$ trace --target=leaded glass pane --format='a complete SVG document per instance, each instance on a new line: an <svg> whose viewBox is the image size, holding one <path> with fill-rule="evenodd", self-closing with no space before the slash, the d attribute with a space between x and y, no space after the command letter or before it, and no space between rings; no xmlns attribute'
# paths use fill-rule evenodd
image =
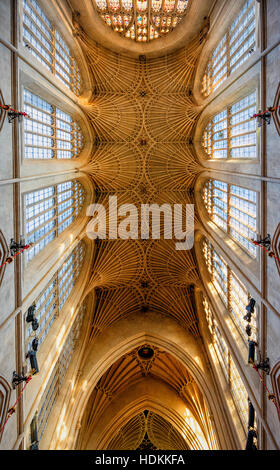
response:
<svg viewBox="0 0 280 470"><path fill-rule="evenodd" d="M203 197L206 208L211 219L221 228L233 238L254 257L256 257L256 247L251 241L256 238L257 231L257 193L253 191L235 185L231 185L217 180L210 180L205 183L203 190Z"/></svg>
<svg viewBox="0 0 280 470"><path fill-rule="evenodd" d="M72 57L71 52L66 43L58 31L53 26L36 0L23 0L23 44L33 56L51 72L57 76L63 83L78 96L80 92L81 79L77 64L74 58Z"/></svg>
<svg viewBox="0 0 280 470"><path fill-rule="evenodd" d="M40 403L37 417L38 427L38 439L41 439L48 423L48 421L54 405L58 396L73 355L76 343L80 336L82 324L85 312L85 306L83 305L80 309L62 350L46 386L45 390Z"/></svg>
<svg viewBox="0 0 280 470"><path fill-rule="evenodd" d="M26 89L24 91L24 111L29 115L24 121L24 154L25 158L39 159L62 158L66 159L78 157L83 145L82 135L78 124L74 122L70 115L53 106L38 96Z"/></svg>
<svg viewBox="0 0 280 470"><path fill-rule="evenodd" d="M247 429L248 411L248 394L230 353L226 342L219 328L212 310L206 298L203 298L203 304L206 318L212 339L213 345L220 364L224 373L225 378L229 386L233 400L244 428Z"/></svg>
<svg viewBox="0 0 280 470"><path fill-rule="evenodd" d="M256 11L255 0L249 0L244 3L242 8L221 40L212 53L211 58L207 65L202 85L202 92L206 97L217 88L243 63L247 60L251 53L255 50L256 44Z"/></svg>
<svg viewBox="0 0 280 470"><path fill-rule="evenodd" d="M78 215L82 208L84 200L84 192L81 184L77 181L71 181L42 189L25 195L25 234L27 243L34 242L34 246L29 249L26 254L28 262L47 245L51 241L69 226Z"/></svg>
<svg viewBox="0 0 280 470"><path fill-rule="evenodd" d="M251 118L256 112L256 91L247 96L215 116L212 119L207 125L204 132L202 144L206 152L210 158L237 159L249 159L257 157L256 136L256 120Z"/></svg>
<svg viewBox="0 0 280 470"><path fill-rule="evenodd" d="M95 3L97 11L106 24L114 31L125 37L135 41L145 43L166 35L172 31L187 13L188 0L180 0L176 1L172 0L136 0L136 3L131 0L126 0L121 2L118 0L95 0Z"/></svg>

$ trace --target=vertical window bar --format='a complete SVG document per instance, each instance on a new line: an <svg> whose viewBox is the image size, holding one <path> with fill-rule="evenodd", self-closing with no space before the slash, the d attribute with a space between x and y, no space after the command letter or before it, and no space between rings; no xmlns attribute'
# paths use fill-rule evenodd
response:
<svg viewBox="0 0 280 470"><path fill-rule="evenodd" d="M53 25L52 27L52 45L53 49L52 64L52 73L55 74L56 58L56 38L55 29Z"/></svg>
<svg viewBox="0 0 280 470"><path fill-rule="evenodd" d="M38 445L39 441L38 436L38 432L37 415L37 411L30 425L30 450L38 450Z"/></svg>

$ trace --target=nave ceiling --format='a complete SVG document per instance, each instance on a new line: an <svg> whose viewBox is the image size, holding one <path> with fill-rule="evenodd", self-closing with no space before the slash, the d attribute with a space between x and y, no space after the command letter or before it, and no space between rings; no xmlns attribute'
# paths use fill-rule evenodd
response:
<svg viewBox="0 0 280 470"><path fill-rule="evenodd" d="M90 448L95 440L98 448L118 449L118 445L125 449L137 449L147 436L156 447L162 449L171 449L167 445L172 445L174 449L200 449L215 446L211 416L204 398L195 380L185 367L175 358L159 348L149 344L144 344L123 356L110 367L97 383L89 399L80 427L79 437L77 443L77 448ZM151 398L147 388L140 406L130 407L125 411L126 419L117 411L120 403L124 400L125 395L133 395L139 386L145 387L146 380L153 391L153 381L163 385L170 392L175 394L185 410L183 418L176 412L176 405L172 406L169 414L164 414L163 409L158 416L153 412L148 413L142 408L146 405L155 406L152 401L160 403L161 397ZM97 427L104 428L102 432L94 434ZM148 352L148 357L142 357L143 350ZM112 417L105 427L108 415ZM196 428L192 427L193 422L197 423ZM172 425L172 413L175 425Z"/></svg>
<svg viewBox="0 0 280 470"><path fill-rule="evenodd" d="M79 16L74 17L74 33L82 48L90 74L92 86L90 99L80 99L80 105L87 116L94 135L93 155L81 170L89 175L95 188L96 202L108 207L110 195L118 198L118 204L135 204L140 214L140 205L144 203L169 203L185 204L194 203L193 188L197 177L203 169L196 157L192 140L197 120L202 110L196 103L192 95L192 89L196 64L206 36L207 26L185 47L168 55L151 59L142 54L134 58L111 51L94 42L79 25ZM194 250L176 251L174 239L161 240L142 239L118 240L95 240L95 251L90 276L84 296L93 309L91 325L88 337L89 345L99 336L106 333L106 328L136 312L143 316L155 311L176 321L196 338L200 337L199 325L195 302L194 289L200 283ZM131 377L142 374L134 351L113 367L123 379L123 387L129 388ZM160 371L169 366L172 372L177 371L178 381L184 381L188 372L177 365L175 359L169 358L170 364L165 364L165 353L161 350L156 359ZM90 399L85 415L90 422L94 422L90 409L102 410L104 398L97 386ZM187 407L198 407L202 397L200 392L192 386L189 390L189 398L185 398ZM202 429L208 417L206 404L200 415L194 410ZM105 382L113 375L110 368L100 380ZM120 365L129 360L129 372L119 369ZM171 376L164 379L172 387ZM85 433L88 437L91 432L87 424ZM140 222L137 218L136 225L140 233ZM142 412L133 420L143 418ZM156 373L155 380L163 380ZM115 374L116 383L120 382Z"/></svg>

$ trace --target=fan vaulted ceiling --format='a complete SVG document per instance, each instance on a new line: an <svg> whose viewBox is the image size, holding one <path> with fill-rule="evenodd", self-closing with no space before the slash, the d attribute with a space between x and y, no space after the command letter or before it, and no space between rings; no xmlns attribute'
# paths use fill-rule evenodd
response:
<svg viewBox="0 0 280 470"><path fill-rule="evenodd" d="M92 83L92 96L80 103L90 123L94 136L93 155L83 168L91 177L95 187L96 201L107 208L109 197L113 195L118 198L118 204L134 204L141 214L141 203L189 204L194 202L193 189L195 180L202 168L196 157L192 141L194 129L202 108L193 100L192 89L196 63L202 49L207 29L198 29L197 34L186 46L171 54L153 58L142 55L135 57L115 52L94 41L87 32L85 15L77 15L74 27L86 59ZM174 239L144 240L136 236L128 240L108 240L109 233L107 225L107 238L102 240L95 240L95 252L90 278L84 293L88 300L88 307L92 313L91 327L88 332L88 350L112 326L136 313L143 316L155 313L171 319L182 327L198 341L200 334L194 292L199 283L199 278L194 251L179 251L175 249ZM83 446L94 432L94 423L99 422L99 411L105 411L110 400L117 397L133 383L151 376L150 370L143 372L136 351L132 351L106 371L93 391L83 418L79 445ZM180 394L180 386L188 382L186 397L182 397L185 408L191 409L204 432L204 438L208 439L208 410L199 387L193 383L187 370L164 352L155 350L156 354L151 363L153 380L161 382L166 380L171 389L175 372L179 376L174 391ZM140 441L132 444L137 447L145 438L148 425L144 424ZM168 4L178 7L178 1L161 4L161 16ZM133 46L139 39L139 31L135 29L134 41L124 40ZM163 378L164 370L172 370L172 375ZM109 432L110 441L120 429ZM119 35L103 24L118 40ZM140 222L137 218L136 226L140 235ZM147 29L147 41L152 39ZM133 428L133 420L126 426ZM120 377L124 378L119 390ZM153 15L149 14L149 21L153 21ZM136 9L132 18L137 19ZM111 20L116 11L109 14ZM117 2L113 5L125 6Z"/></svg>

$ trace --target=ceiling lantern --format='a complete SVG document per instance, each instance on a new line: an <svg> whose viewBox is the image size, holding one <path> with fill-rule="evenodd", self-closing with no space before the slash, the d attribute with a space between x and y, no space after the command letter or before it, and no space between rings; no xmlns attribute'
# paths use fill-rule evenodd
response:
<svg viewBox="0 0 280 470"><path fill-rule="evenodd" d="M96 7L99 14L108 26L116 32L125 37L137 42L146 43L163 36L165 36L173 30L179 23L186 13L189 0L95 0Z"/></svg>

